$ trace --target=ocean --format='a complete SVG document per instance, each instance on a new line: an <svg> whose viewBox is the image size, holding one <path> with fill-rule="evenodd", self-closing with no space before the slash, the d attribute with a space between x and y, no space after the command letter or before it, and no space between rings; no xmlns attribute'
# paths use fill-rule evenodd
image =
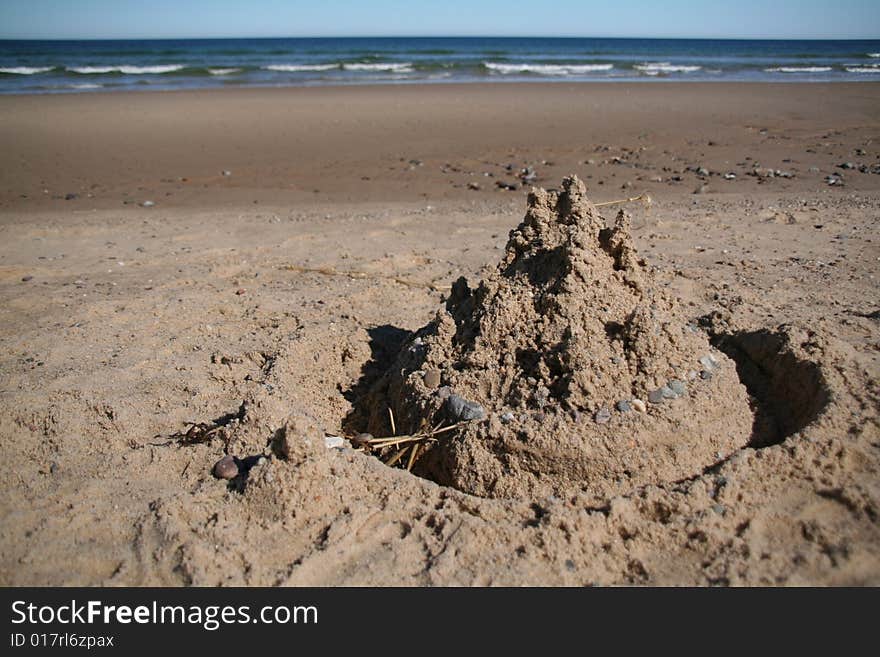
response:
<svg viewBox="0 0 880 657"><path fill-rule="evenodd" d="M156 90L240 86L300 86L357 84L540 81L880 81L880 40L707 40L563 38L388 38L317 38L78 41L0 41L0 93L49 93L125 90Z"/></svg>

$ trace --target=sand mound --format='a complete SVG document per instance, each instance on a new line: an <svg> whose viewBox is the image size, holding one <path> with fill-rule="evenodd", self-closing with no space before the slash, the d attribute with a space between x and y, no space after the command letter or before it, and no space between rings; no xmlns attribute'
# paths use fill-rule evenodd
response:
<svg viewBox="0 0 880 657"><path fill-rule="evenodd" d="M752 420L745 389L738 379L733 362L711 347L705 334L686 322L674 300L662 290L632 245L629 217L622 211L609 228L586 196L583 183L573 176L564 180L561 192L535 190L530 194L525 219L510 235L504 257L492 273L472 289L463 278L456 281L444 309L404 345L393 365L368 394L369 430L376 435L389 435L388 407L393 409L399 432L469 421L458 429L438 437L415 463L415 473L479 496L505 497L585 491L603 499L642 484L673 481L694 475L749 442Z"/></svg>

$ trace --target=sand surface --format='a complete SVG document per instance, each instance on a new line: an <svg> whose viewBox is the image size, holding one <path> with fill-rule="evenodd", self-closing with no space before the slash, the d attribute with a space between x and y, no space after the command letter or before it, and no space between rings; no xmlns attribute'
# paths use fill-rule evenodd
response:
<svg viewBox="0 0 880 657"><path fill-rule="evenodd" d="M0 454L8 476L0 509L0 584L298 585L880 584L880 293L880 85L876 84L644 84L453 85L0 97ZM416 330L432 321L459 276L474 285L501 261L509 234L523 219L530 185L557 189L570 173L582 179L593 204L648 193L653 204L630 203L632 245L685 318L728 361L750 396L750 444L670 479L616 483L604 500L580 485L518 496L478 497L445 487L349 447L328 450L325 436L353 436L365 396ZM230 481L215 478L211 467L227 453L239 459L242 475ZM630 454L638 453L639 432L623 425L613 434ZM619 208L605 206L600 211L610 226ZM553 443L550 423L539 440Z"/></svg>

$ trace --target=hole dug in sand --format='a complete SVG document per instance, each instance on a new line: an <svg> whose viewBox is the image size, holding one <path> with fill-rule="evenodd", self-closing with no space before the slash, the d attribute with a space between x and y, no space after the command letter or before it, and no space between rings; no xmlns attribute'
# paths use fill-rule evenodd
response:
<svg viewBox="0 0 880 657"><path fill-rule="evenodd" d="M538 190L529 195L527 216L511 234L501 263L473 289L461 278L454 285L446 303L433 320L406 340L389 368L358 401L364 415L360 426L376 436L390 436L392 415L398 432L412 434L461 423L456 429L420 442L411 468L417 474L475 495L506 498L583 492L603 500L645 484L676 481L695 475L750 443L754 423L747 390L739 380L734 362L710 344L707 335L688 323L681 309L660 285L632 245L629 216L622 210L609 228L586 196L583 183L573 176L564 180L561 192Z"/></svg>
<svg viewBox="0 0 880 657"><path fill-rule="evenodd" d="M711 342L736 362L738 374L751 395L754 414L753 430L749 447L762 448L781 443L787 438L799 432L818 419L831 400L831 392L818 363L800 356L798 352L810 347L811 334L788 326L781 326L775 331L761 330L714 334Z"/></svg>

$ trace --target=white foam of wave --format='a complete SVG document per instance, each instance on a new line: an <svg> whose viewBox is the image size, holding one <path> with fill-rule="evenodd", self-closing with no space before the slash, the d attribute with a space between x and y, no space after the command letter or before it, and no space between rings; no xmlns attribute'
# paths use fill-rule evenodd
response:
<svg viewBox="0 0 880 657"><path fill-rule="evenodd" d="M765 72L796 73L817 73L830 72L833 68L822 66L814 66L812 67L777 67L764 69Z"/></svg>
<svg viewBox="0 0 880 657"><path fill-rule="evenodd" d="M347 71L381 72L410 73L414 71L411 63L349 63L343 65L343 69Z"/></svg>
<svg viewBox="0 0 880 657"><path fill-rule="evenodd" d="M0 73L6 74L29 75L45 73L51 71L55 67L35 67L20 66L16 67L10 67L0 68Z"/></svg>
<svg viewBox="0 0 880 657"><path fill-rule="evenodd" d="M575 75L593 72L607 71L613 69L613 64L558 65L525 63L519 64L510 64L487 62L483 62L484 66L488 69L503 74L532 73L547 75Z"/></svg>
<svg viewBox="0 0 880 657"><path fill-rule="evenodd" d="M84 83L80 84L70 84L65 86L65 88L81 90L94 89L102 88L104 86L100 84L88 83Z"/></svg>
<svg viewBox="0 0 880 657"><path fill-rule="evenodd" d="M702 67L698 65L675 65L668 62L648 62L643 64L635 65L634 68L648 75L657 75L665 73L689 73L699 71Z"/></svg>
<svg viewBox="0 0 880 657"><path fill-rule="evenodd" d="M128 75L151 74L164 74L182 70L185 66L177 64L169 65L139 66L122 65L116 66L96 66L74 67L67 67L68 71L80 74L97 74L120 73Z"/></svg>
<svg viewBox="0 0 880 657"><path fill-rule="evenodd" d="M873 58L880 58L880 53L867 53L867 56Z"/></svg>
<svg viewBox="0 0 880 657"><path fill-rule="evenodd" d="M847 67L845 70L850 73L856 73L860 74L869 73L873 73L880 74L880 66L865 66L861 67Z"/></svg>
<svg viewBox="0 0 880 657"><path fill-rule="evenodd" d="M241 71L241 68L209 68L208 70L211 75L219 76L233 74Z"/></svg>
<svg viewBox="0 0 880 657"><path fill-rule="evenodd" d="M332 70L338 68L338 65L334 64L274 64L263 67L266 70L281 72L311 72Z"/></svg>

